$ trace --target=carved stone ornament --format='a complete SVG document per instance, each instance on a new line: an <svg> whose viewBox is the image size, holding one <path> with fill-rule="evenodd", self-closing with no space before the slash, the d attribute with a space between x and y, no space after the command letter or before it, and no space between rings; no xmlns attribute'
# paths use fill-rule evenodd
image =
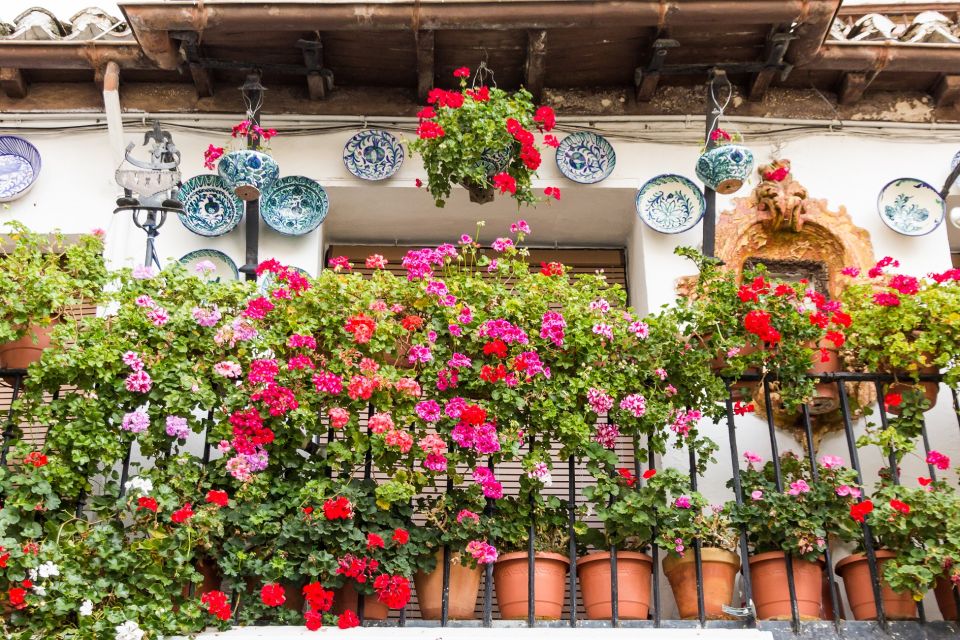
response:
<svg viewBox="0 0 960 640"><path fill-rule="evenodd" d="M825 293L832 298L838 298L849 278L841 273L846 266L858 267L865 272L875 264L873 248L868 232L854 224L844 206L830 210L825 199L810 198L806 188L792 176L790 162L784 158L758 168L762 180L749 196L733 200L734 210L720 213L716 230L716 257L724 261L727 267L741 274L746 262L765 262L785 264L813 265L826 270ZM775 425L791 432L801 443L806 439L801 416L779 410L778 394L774 391L770 397L774 402ZM835 411L811 417L816 447L825 433L843 428L842 415ZM852 406L863 406L874 401L873 384L848 383L846 387ZM757 416L766 416L762 389L754 399L757 403Z"/></svg>

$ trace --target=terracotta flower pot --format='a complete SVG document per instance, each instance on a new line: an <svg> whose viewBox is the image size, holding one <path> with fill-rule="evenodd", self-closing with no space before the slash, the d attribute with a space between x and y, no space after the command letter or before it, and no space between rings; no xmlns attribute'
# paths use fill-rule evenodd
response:
<svg viewBox="0 0 960 640"><path fill-rule="evenodd" d="M8 343L0 344L0 368L15 369L26 369L33 363L39 360L43 351L50 346L50 337L54 324L44 326L38 325L30 325L25 335L19 339Z"/></svg>
<svg viewBox="0 0 960 640"><path fill-rule="evenodd" d="M494 578L497 600L502 619L525 619L528 614L528 552L513 552L501 555L494 568ZM535 601L534 616L539 619L560 619L566 590L566 575L569 564L568 558L560 554L541 552L535 554L534 582L535 586Z"/></svg>
<svg viewBox="0 0 960 640"><path fill-rule="evenodd" d="M475 618L475 610L482 570L479 566L471 568L460 563L460 554L452 553L451 557L449 583L448 617L452 619L466 620ZM427 573L419 571L415 574L414 579L419 606L423 619L436 620L441 618L442 608L443 574L443 550L436 552L437 566L434 571Z"/></svg>
<svg viewBox="0 0 960 640"><path fill-rule="evenodd" d="M835 572L843 578L848 601L855 620L872 620L878 618L868 563L866 554L853 554L838 562ZM911 620L917 617L916 603L910 593L896 593L881 578L881 596L886 617L891 620ZM892 551L878 549L875 553L877 560L877 570L882 575L884 563L897 556Z"/></svg>
<svg viewBox="0 0 960 640"><path fill-rule="evenodd" d="M950 580L943 578L938 578L935 587L934 591L937 603L944 620L954 621L958 621L956 602L953 593L953 585Z"/></svg>
<svg viewBox="0 0 960 640"><path fill-rule="evenodd" d="M338 615L349 609L358 614L358 595L353 585L348 583L347 585L336 590L332 609L333 613ZM388 608L385 603L380 602L376 595L364 595L364 620L385 620L388 615Z"/></svg>
<svg viewBox="0 0 960 640"><path fill-rule="evenodd" d="M648 617L651 587L652 559L648 554L628 551L617 551L618 604L618 618L629 620L644 620ZM612 619L611 569L609 552L593 552L577 560L577 573L587 618L592 619Z"/></svg>
<svg viewBox="0 0 960 640"><path fill-rule="evenodd" d="M305 583L303 580L297 582L283 581L281 583L285 592L285 600L282 606L287 609L298 612L302 612L304 608L305 598L302 591Z"/></svg>
<svg viewBox="0 0 960 640"><path fill-rule="evenodd" d="M736 576L740 568L740 560L737 554L718 548L701 548L704 613L707 619L730 619L723 611L723 606L732 604ZM675 597L681 619L691 619L699 617L697 589L697 576L694 551L689 551L681 558L669 554L663 561L663 568Z"/></svg>
<svg viewBox="0 0 960 640"><path fill-rule="evenodd" d="M749 562L753 596L758 619L786 620L792 617L789 587L787 578L785 553L778 551L757 554L749 558ZM816 620L821 618L822 598L822 561L810 562L794 558L792 562L795 587L799 613L801 620Z"/></svg>
<svg viewBox="0 0 960 640"><path fill-rule="evenodd" d="M219 590L222 583L222 575L215 560L205 556L197 559L195 567L198 572L203 576L200 585L194 587L194 595L198 598L204 594L211 591ZM184 597L188 596L190 585L183 586L183 591Z"/></svg>
<svg viewBox="0 0 960 640"><path fill-rule="evenodd" d="M834 382L817 382L813 395L807 404L810 415L819 415L835 411L839 406L839 396L837 386ZM834 373L839 372L841 368L837 350L831 341L823 340L815 348L812 359L812 365L809 371L811 374ZM827 355L827 362L822 361L822 353ZM820 349L825 350L821 353Z"/></svg>
<svg viewBox="0 0 960 640"><path fill-rule="evenodd" d="M939 393L939 383L933 382L918 382L921 388L924 396L929 405L927 410L932 409L936 404ZM887 393L897 393L903 395L914 390L916 385L909 382L898 382L890 384L887 388ZM940 370L936 367L926 367L919 370L920 375L936 375ZM888 410L890 414L899 415L901 411L900 407L889 407ZM899 372L902 376L906 377L910 374Z"/></svg>

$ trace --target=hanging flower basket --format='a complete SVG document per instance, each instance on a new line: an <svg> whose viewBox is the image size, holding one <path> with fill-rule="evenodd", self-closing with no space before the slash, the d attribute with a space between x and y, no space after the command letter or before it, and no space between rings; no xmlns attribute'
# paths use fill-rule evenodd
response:
<svg viewBox="0 0 960 640"><path fill-rule="evenodd" d="M460 79L461 91L449 91L438 88L431 89L427 100L429 104L418 113L417 139L410 143L411 152L421 155L427 173L426 188L434 198L436 206L443 207L454 185L464 186L469 192L471 201L482 204L492 201L497 191L509 195L522 204L533 204L551 197L559 199L559 189L549 186L539 198L532 191L532 180L541 163L541 153L533 129L543 134L542 143L556 147L559 143L556 137L547 133L553 129L555 122L554 111L545 105L535 109L531 94L523 89L511 94L483 82L493 74L481 64L470 87L466 84L471 71L465 67L456 70L453 75Z"/></svg>
<svg viewBox="0 0 960 640"><path fill-rule="evenodd" d="M208 169L212 169L216 166L218 174L231 185L237 197L245 201L255 200L271 187L279 176L279 166L269 153L268 143L277 133L275 129L263 129L248 119L233 127L231 135L233 139L243 141L246 148L235 149L225 153L224 147L217 147L211 144L204 153L204 166Z"/></svg>
<svg viewBox="0 0 960 640"><path fill-rule="evenodd" d="M722 129L715 129L711 134L711 141L718 145L702 153L696 164L696 174L706 186L721 194L732 194L739 190L750 175L754 166L754 156L748 148L738 143L740 135L732 136Z"/></svg>

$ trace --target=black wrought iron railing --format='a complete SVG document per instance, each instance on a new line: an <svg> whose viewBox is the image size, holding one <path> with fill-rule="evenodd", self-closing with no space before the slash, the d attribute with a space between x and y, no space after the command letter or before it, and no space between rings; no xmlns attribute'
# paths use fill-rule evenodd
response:
<svg viewBox="0 0 960 640"><path fill-rule="evenodd" d="M583 485L578 486L575 457L569 457L567 463L566 497L569 505L569 563L568 584L563 619L554 621L538 620L535 613L536 527L531 524L528 545L528 597L527 626L650 626L654 627L687 625L664 617L666 599L661 586L660 548L652 545L652 599L648 621L620 620L619 611L618 548L609 548L611 615L607 621L582 620L583 610L578 601L578 557L575 532L578 502ZM818 381L835 385L846 448L859 485L863 487L864 473L857 445L857 426L846 384L853 382L871 384L876 392L877 414L882 429L889 425L884 405L885 386L896 379L891 375L842 372L817 375ZM693 625L752 628L769 624L756 618L750 569L748 531L740 530L740 590L743 606L727 609L734 620L717 622L707 620L704 596L702 551L700 541L695 539L693 547L697 584L697 618ZM485 565L478 606L481 619L474 621L451 620L449 614L452 550L444 547L442 557L442 604L440 620L428 624L494 627L496 608L492 563ZM6 404L0 465L7 465L11 441L17 427L12 405L22 392L27 372L23 370L0 370L0 406ZM740 479L741 448L738 439L738 428L754 418L740 417L735 410L735 401L732 394L726 399L726 433L729 444L730 474L733 498L740 505L745 501ZM876 613L875 625L885 632L891 624L884 610L883 585L873 536L867 523L862 523L864 548L868 561ZM760 383L765 402L765 420L778 491L784 490L770 378L747 374L740 380ZM837 634L843 635L848 622L843 618L842 599L838 591L832 554L828 544L825 554L825 566L829 588L830 619L821 622L832 623ZM799 609L792 559L788 553L785 557L785 573L790 595L790 616L788 632L801 633L803 622ZM803 453L809 461L814 481L818 480L813 423L809 409L803 405L800 415L803 436ZM955 447L960 440L960 400L957 389L950 389L957 428L957 441L943 443L940 448ZM916 637L932 637L922 602L917 602L917 624L922 626ZM380 624L426 624L415 618L416 611L403 609L395 619ZM696 452L689 450L689 473L692 490L697 490L698 477ZM925 417L918 445L925 455L933 451ZM900 482L897 458L891 454L883 463L894 483ZM363 465L363 479L368 480L375 478L369 449ZM129 475L132 453L129 449L121 467L121 488ZM642 482L641 456L634 455L633 463L638 482ZM204 437L202 459L205 465L212 458L210 445ZM960 612L960 593L955 585L952 594L956 611ZM923 382L940 382L940 375L923 375L918 379ZM654 451L646 444L649 468L654 469ZM358 598L358 617L364 622L364 598ZM937 467L927 462L928 472L933 481L937 479ZM495 500L487 499L486 513L496 512ZM956 626L939 627L943 633L957 633ZM645 443L634 441L631 445L636 453ZM331 428L326 435L328 444L335 439ZM77 505L78 517L83 511L83 497ZM447 491L453 490L453 479L447 479ZM491 458L487 466L494 471L494 464Z"/></svg>

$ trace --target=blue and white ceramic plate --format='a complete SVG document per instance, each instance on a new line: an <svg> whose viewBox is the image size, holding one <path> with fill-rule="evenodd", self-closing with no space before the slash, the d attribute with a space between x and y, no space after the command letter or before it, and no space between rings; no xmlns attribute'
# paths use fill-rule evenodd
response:
<svg viewBox="0 0 960 640"><path fill-rule="evenodd" d="M923 236L933 231L943 222L946 210L945 203L938 190L927 183L920 180L909 178L900 178L889 183L881 190L878 200L878 211L885 224L898 233L909 236Z"/></svg>
<svg viewBox="0 0 960 640"><path fill-rule="evenodd" d="M343 160L346 167L353 175L366 180L381 180L391 177L401 167L405 156L403 148L399 141L391 134L384 130L372 129L362 131L350 138L344 147Z"/></svg>
<svg viewBox="0 0 960 640"><path fill-rule="evenodd" d="M684 176L673 174L664 174L655 177L645 183L638 191L636 197L636 209L641 220L653 229L661 233L674 234L686 231L694 227L702 218L706 209L703 193L696 184Z"/></svg>
<svg viewBox="0 0 960 640"><path fill-rule="evenodd" d="M218 280L227 281L240 279L239 271L235 262L226 254L220 251L212 249L199 249L191 252L181 257L179 261L187 268L188 272L193 273L196 265L200 262L205 260L211 262L215 265L215 269L213 273L210 277L211 280Z"/></svg>
<svg viewBox="0 0 960 640"><path fill-rule="evenodd" d="M267 295L273 285L276 281L276 275L272 272L265 272L259 279L257 285L259 290L263 295ZM288 269L299 273L308 278L312 276L304 269L293 266L289 266Z"/></svg>
<svg viewBox="0 0 960 640"><path fill-rule="evenodd" d="M234 229L242 220L244 213L244 204L234 193L232 188L220 175L204 174L191 178L184 183L179 191L179 200L183 203L184 213L178 213L181 222L188 230L201 236L210 237L220 236Z"/></svg>
<svg viewBox="0 0 960 640"><path fill-rule="evenodd" d="M301 176L288 176L278 180L262 197L260 203L260 212L265 224L282 234L295 236L307 234L317 228L328 215L329 201L326 191L314 180Z"/></svg>
<svg viewBox="0 0 960 640"><path fill-rule="evenodd" d="M39 175L41 167L41 157L39 152L31 143L24 139L16 136L0 136L0 202L6 202L14 200L26 194L35 183Z"/></svg>
<svg viewBox="0 0 960 640"><path fill-rule="evenodd" d="M612 146L606 139L599 135L591 132L577 132L565 137L560 143L556 152L556 159L557 165L563 175L575 182L586 184L597 183L607 178L614 169L616 162L616 155Z"/></svg>

